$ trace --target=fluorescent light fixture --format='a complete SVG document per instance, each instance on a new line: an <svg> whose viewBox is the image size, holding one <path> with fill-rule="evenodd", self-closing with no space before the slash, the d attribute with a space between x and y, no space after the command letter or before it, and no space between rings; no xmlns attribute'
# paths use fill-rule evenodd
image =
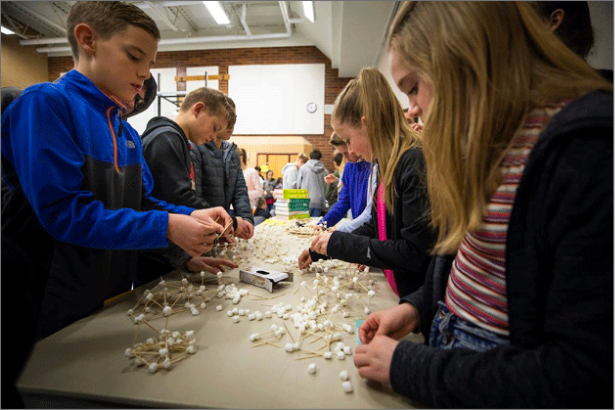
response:
<svg viewBox="0 0 615 410"><path fill-rule="evenodd" d="M3 34L10 35L15 34L14 31L13 31L9 29L4 27L5 26L0 26L1 28L1 33Z"/></svg>
<svg viewBox="0 0 615 410"><path fill-rule="evenodd" d="M230 24L230 21L221 4L220 1L203 1L204 5L206 6L210 13L219 25Z"/></svg>
<svg viewBox="0 0 615 410"><path fill-rule="evenodd" d="M314 23L315 19L314 18L314 2L312 1L302 1L303 9L305 17L311 22Z"/></svg>

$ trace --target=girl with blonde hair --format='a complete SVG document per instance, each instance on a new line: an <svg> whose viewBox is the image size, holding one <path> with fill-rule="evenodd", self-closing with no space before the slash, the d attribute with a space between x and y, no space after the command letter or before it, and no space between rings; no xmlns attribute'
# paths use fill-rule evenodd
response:
<svg viewBox="0 0 615 410"><path fill-rule="evenodd" d="M420 147L419 134L408 125L401 106L384 76L375 68L363 68L357 78L351 80L336 99L332 115L332 127L350 149L370 162L378 164L377 175L379 185L374 197L371 220L350 233L336 231L323 233L313 239L310 252L304 251L299 260L299 267L303 268L324 255L341 260L384 269L391 288L400 296L405 296L419 288L423 283L426 270L430 260L429 251L433 245L435 236L429 225L424 175L424 162Z"/></svg>
<svg viewBox="0 0 615 410"><path fill-rule="evenodd" d="M523 2L408 2L402 5L390 29L389 44L392 77L402 92L408 94L411 114L424 120L423 138L432 224L439 234L424 288L404 298L398 306L370 315L358 331L363 344L356 349L354 361L361 376L390 384L394 390L430 407L613 407L613 87L547 29L530 5ZM419 329L425 337L426 346L398 339Z"/></svg>

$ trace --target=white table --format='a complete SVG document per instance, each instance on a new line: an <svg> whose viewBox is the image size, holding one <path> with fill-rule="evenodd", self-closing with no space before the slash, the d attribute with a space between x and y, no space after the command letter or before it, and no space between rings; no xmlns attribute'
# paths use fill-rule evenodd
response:
<svg viewBox="0 0 615 410"><path fill-rule="evenodd" d="M127 315L147 286L134 290L111 305L37 343L17 385L26 398L26 406L116 406L228 408L393 408L412 407L416 404L394 393L388 388L367 382L359 377L350 355L345 360L317 358L298 360L299 354L286 352L282 347L291 340L287 333L279 342L282 348L267 345L256 347L248 340L250 333L267 331L273 322L281 327L284 321L294 337L298 339L299 333L291 321L278 318L250 321L244 315L239 323L234 323L225 313L235 307L263 312L272 307L263 305L281 303L298 306L301 296L309 298L310 292L304 287L296 291L304 280L310 287L315 273L299 274L295 268L294 282L283 285L273 293L238 281L239 268L225 272L224 280L250 291L237 306L231 300L213 298L197 317L187 313L171 316L169 330L195 330L199 351L169 371L160 370L151 375L146 367L134 367L123 352L133 345L137 328ZM264 262L266 251L261 251L263 244L279 245L279 252L289 257L298 255L311 240L284 233L263 223L257 229L254 241L260 241L260 247L252 244L248 251L237 251L250 259L239 267L250 264L281 270L284 263L269 264ZM370 305L372 311L396 305L397 299L381 273L372 273L376 294ZM354 391L350 394L343 392L339 373L343 370L348 370ZM343 333L343 342L354 350L357 344L356 334ZM155 334L149 329L141 325L139 341ZM323 343L307 340L302 345L314 350ZM313 375L307 373L309 363L316 363L318 371ZM165 276L166 281L181 277L178 271ZM158 328L163 327L164 319L150 321ZM216 281L211 275L207 287L216 288ZM268 301L259 297L282 296ZM421 336L412 335L414 341L421 342ZM224 309L219 312L214 308L221 304Z"/></svg>

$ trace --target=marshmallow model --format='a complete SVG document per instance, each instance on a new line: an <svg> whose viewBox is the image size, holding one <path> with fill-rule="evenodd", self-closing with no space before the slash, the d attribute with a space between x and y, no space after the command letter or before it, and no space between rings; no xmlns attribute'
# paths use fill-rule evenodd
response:
<svg viewBox="0 0 615 410"><path fill-rule="evenodd" d="M371 311L371 303L378 289L371 276L368 268L360 272L347 263L332 259L315 262L301 272L296 266L298 255L279 256L283 237L275 232L281 230L289 231L287 226L273 224L269 229L260 229L251 240L239 240L237 246L224 248L238 265L253 266L253 257L259 255L261 260L286 266L283 271L299 273L313 273L303 282L294 284L296 298L293 303L288 297L283 303L268 304L263 300L276 298L261 297L256 291L251 295L250 300L260 299L261 305L272 306L262 313L243 308L242 298L250 293L248 289L238 287L231 277L225 277L223 272L218 272L215 277L203 271L174 280L160 280L153 288L146 290L133 308L128 310L127 314L134 324L145 329L145 335L161 322L166 328L174 329L171 319L191 314L198 317L213 298L221 299L215 307L217 312L222 311L224 305L226 314L233 322L252 327L265 318L270 321L260 333L252 333L247 337L254 347L270 345L284 350L289 360L299 360L312 358L345 360L346 355L352 355L352 348L342 342L355 339L347 335L355 333L355 319L365 318ZM197 353L197 343L193 331L183 332L162 329L158 335L125 350L124 355L136 366L143 367L153 373L163 369L168 372L181 361ZM317 374L316 363L309 363L308 374ZM343 382L348 381L346 370L339 375ZM313 227L307 226L309 233L306 238L313 236ZM345 391L352 392L352 386L348 383ZM167 318L162 321L152 321L161 318ZM240 316L247 316L243 322Z"/></svg>

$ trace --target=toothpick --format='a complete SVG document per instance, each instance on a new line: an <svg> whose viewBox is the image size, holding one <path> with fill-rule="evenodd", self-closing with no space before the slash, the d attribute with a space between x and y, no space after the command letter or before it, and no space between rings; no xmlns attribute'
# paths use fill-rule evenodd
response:
<svg viewBox="0 0 615 410"><path fill-rule="evenodd" d="M297 358L294 360L302 360L312 358L318 357L322 357L324 355L317 354L319 355L314 354L312 355L305 356L303 357Z"/></svg>
<svg viewBox="0 0 615 410"><path fill-rule="evenodd" d="M159 334L159 331L151 325L148 321L144 319L142 322L148 326L153 330L155 330L153 331L157 333L155 334Z"/></svg>
<svg viewBox="0 0 615 410"><path fill-rule="evenodd" d="M295 340L290 331L286 325L285 322L282 322L287 332L291 338L291 339L293 342L294 345L295 341Z"/></svg>
<svg viewBox="0 0 615 410"><path fill-rule="evenodd" d="M323 356L324 354L320 352L315 351L303 348L300 348L301 351L305 351L315 355Z"/></svg>

